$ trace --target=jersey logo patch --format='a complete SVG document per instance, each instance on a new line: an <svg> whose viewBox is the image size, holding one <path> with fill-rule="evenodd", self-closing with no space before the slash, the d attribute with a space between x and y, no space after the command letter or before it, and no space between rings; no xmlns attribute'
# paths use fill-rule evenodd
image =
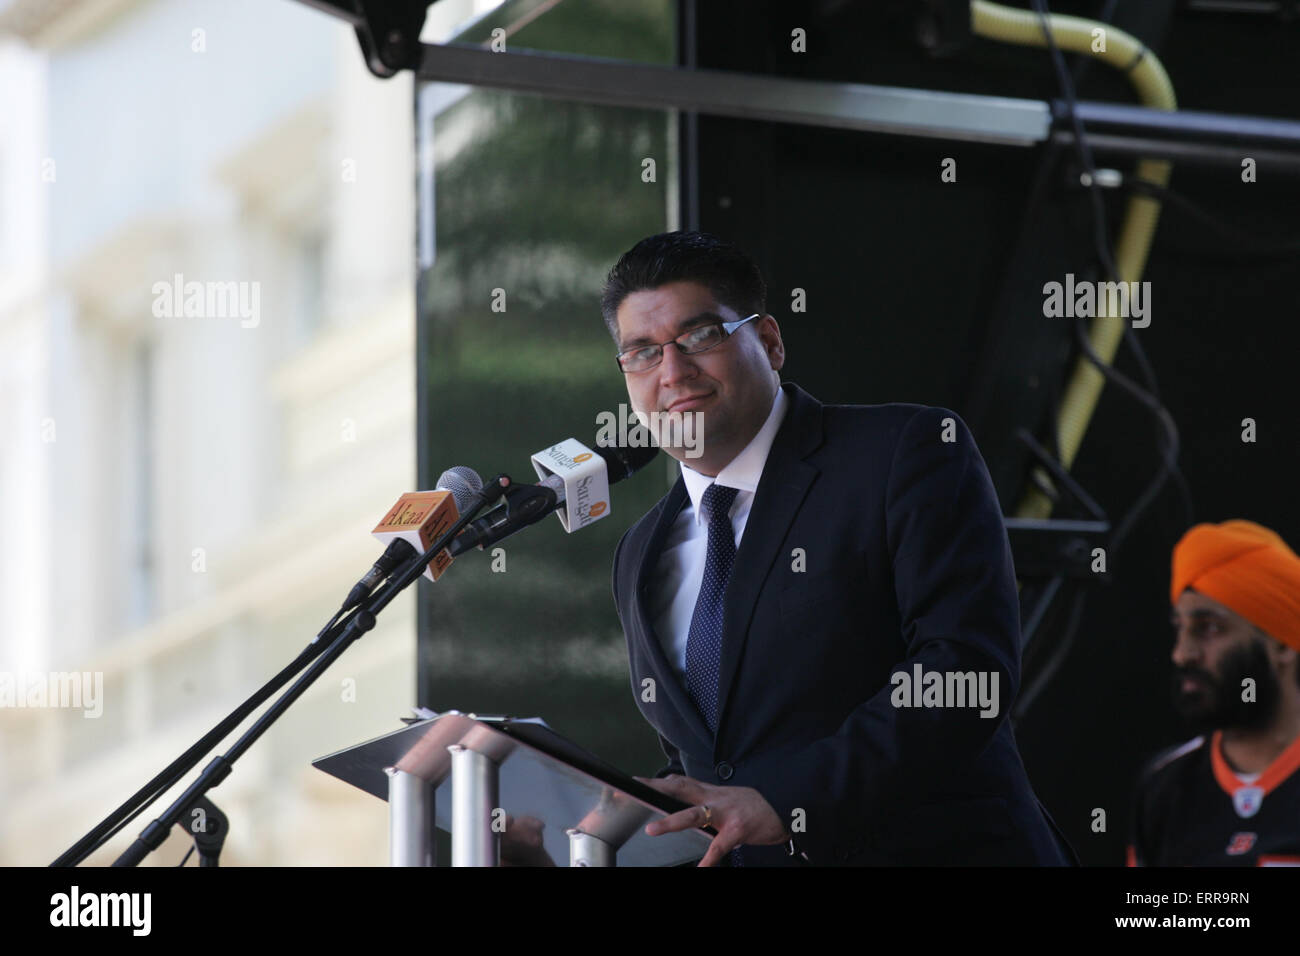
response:
<svg viewBox="0 0 1300 956"><path fill-rule="evenodd" d="M1227 855L1242 855L1250 851L1256 842L1257 834L1250 832L1238 832L1233 835L1225 851Z"/></svg>
<svg viewBox="0 0 1300 956"><path fill-rule="evenodd" d="M1261 805L1264 794L1263 788L1252 786L1238 788L1233 794L1233 804L1238 815L1243 818L1249 818L1257 813Z"/></svg>

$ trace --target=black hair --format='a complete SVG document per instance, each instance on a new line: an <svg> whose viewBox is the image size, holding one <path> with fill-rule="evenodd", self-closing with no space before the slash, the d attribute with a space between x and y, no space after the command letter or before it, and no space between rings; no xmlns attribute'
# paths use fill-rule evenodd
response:
<svg viewBox="0 0 1300 956"><path fill-rule="evenodd" d="M635 292L654 289L675 281L695 281L707 287L718 302L729 307L742 317L755 313L766 314L766 284L756 263L733 243L704 232L679 230L645 237L621 256L606 278L601 301L603 319L612 337L618 342L617 310L626 297Z"/></svg>

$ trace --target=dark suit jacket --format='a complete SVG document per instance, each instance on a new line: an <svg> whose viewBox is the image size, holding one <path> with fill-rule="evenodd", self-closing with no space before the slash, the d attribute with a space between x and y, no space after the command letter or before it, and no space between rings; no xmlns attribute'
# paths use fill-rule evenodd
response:
<svg viewBox="0 0 1300 956"><path fill-rule="evenodd" d="M718 732L712 735L668 662L646 608L666 532L689 499L682 480L625 534L613 560L613 592L628 644L631 681L639 709L658 732L669 764L657 774L682 773L705 782L755 788L788 826L803 821L794 846L814 864L1064 864L1077 860L1034 794L1019 756L1008 717L1019 676L1019 608L1011 556L999 505L982 458L966 425L948 409L911 404L824 406L796 385L784 384L791 404L769 453L727 587L721 657ZM998 679L999 709L995 718L980 717L978 707L895 707L891 673L913 674L918 662L925 672L980 671ZM745 865L803 864L783 846L743 847ZM653 678L654 700L649 702L644 679Z"/></svg>

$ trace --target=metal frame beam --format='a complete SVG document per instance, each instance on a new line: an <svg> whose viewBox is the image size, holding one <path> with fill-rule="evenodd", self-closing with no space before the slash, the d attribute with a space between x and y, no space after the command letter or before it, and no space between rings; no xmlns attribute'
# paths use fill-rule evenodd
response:
<svg viewBox="0 0 1300 956"><path fill-rule="evenodd" d="M1073 139L1063 103L864 84L816 81L529 51L497 52L469 44L420 44L417 37L430 0L296 0L350 23L356 30L368 67L378 76L389 77L406 68L423 80L465 84L601 105L675 110L716 116L923 137L1024 146ZM1100 152L1238 165L1245 155L1300 175L1300 122L1242 115L1160 110L1085 100L1077 104L1079 118L1091 145Z"/></svg>
<svg viewBox="0 0 1300 956"><path fill-rule="evenodd" d="M1048 140L1072 140L1063 103L863 84L815 81L532 52L496 53L476 46L424 44L415 73L420 79L459 83L582 102L640 108L671 108L716 116L1030 147ZM1300 122L1259 117L1190 111L1170 111L1082 100L1077 110L1090 144L1098 151L1238 165L1246 154L1300 174Z"/></svg>
<svg viewBox="0 0 1300 956"><path fill-rule="evenodd" d="M701 69L688 70L667 66L527 51L499 53L471 45L424 45L416 76L425 80L460 83L595 104L642 108L670 108L735 118L1028 146L1047 139L1052 121L1049 103L1041 101L861 84L814 81Z"/></svg>

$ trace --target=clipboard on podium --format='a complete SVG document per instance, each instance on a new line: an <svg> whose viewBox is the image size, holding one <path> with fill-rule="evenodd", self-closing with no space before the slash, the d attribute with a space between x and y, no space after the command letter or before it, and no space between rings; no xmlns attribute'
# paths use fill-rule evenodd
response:
<svg viewBox="0 0 1300 956"><path fill-rule="evenodd" d="M422 717L393 732L314 760L313 766L389 803L390 864L397 866L436 866L434 827L452 834L452 866L498 866L503 842L513 839L506 824L528 816L541 823L542 848L556 866L674 866L701 859L713 838L712 829L691 829L650 837L643 832L647 823L690 806L643 784L559 734L541 720L421 710Z"/></svg>

